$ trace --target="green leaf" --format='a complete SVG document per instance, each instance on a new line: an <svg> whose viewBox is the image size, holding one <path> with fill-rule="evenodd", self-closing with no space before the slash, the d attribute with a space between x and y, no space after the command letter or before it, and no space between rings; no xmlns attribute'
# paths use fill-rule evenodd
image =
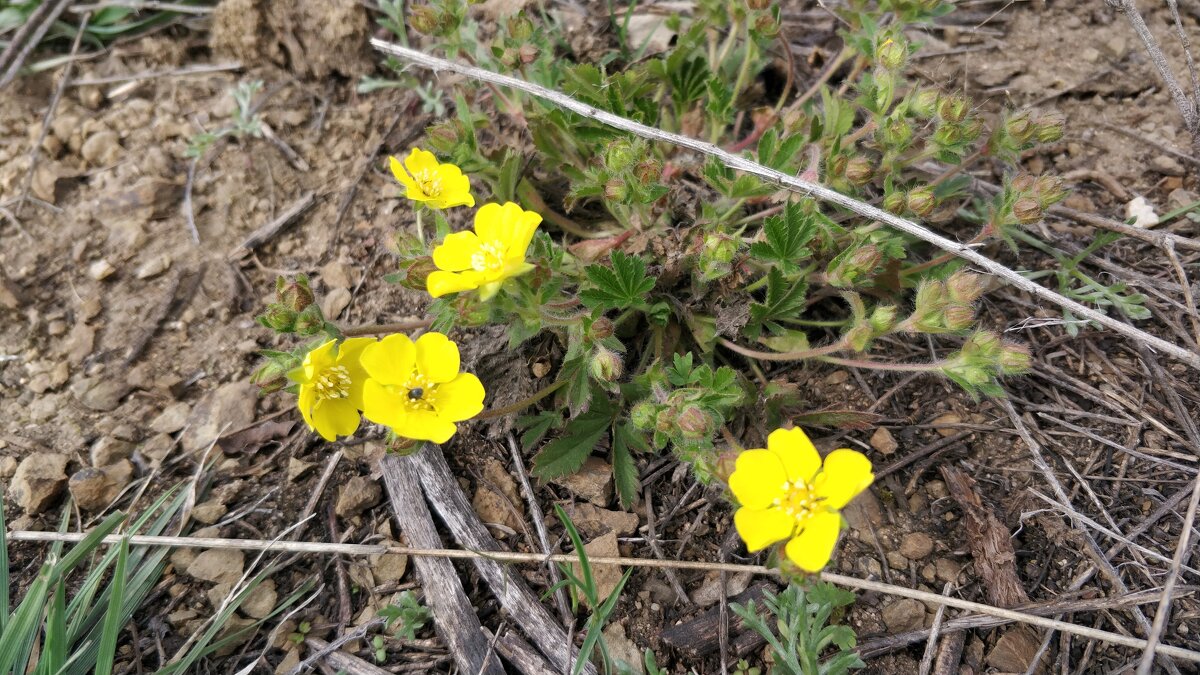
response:
<svg viewBox="0 0 1200 675"><path fill-rule="evenodd" d="M638 471L632 455L632 451L647 452L649 447L644 435L627 421L614 427L612 449L612 466L617 494L622 508L630 510L638 503L640 483Z"/></svg>
<svg viewBox="0 0 1200 675"><path fill-rule="evenodd" d="M777 265L784 273L793 273L799 269L799 262L810 257L813 252L805 245L816 235L818 229L815 219L806 216L802 205L798 202L789 202L785 207L783 214L765 219L763 230L765 241L753 243L750 248L751 254L763 261Z"/></svg>
<svg viewBox="0 0 1200 675"><path fill-rule="evenodd" d="M656 280L646 277L646 264L639 257L631 256L620 251L613 251L611 256L612 268L597 264L588 266L585 271L594 288L583 289L578 296L584 305L592 309L610 310L615 309L619 310L642 305L645 301L645 295L653 289Z"/></svg>
<svg viewBox="0 0 1200 675"><path fill-rule="evenodd" d="M756 339L764 328L777 333L785 330L776 321L793 317L805 307L807 284L802 280L790 283L778 267L773 267L768 274L767 288L764 302L750 304L750 320L746 328L747 335Z"/></svg>
<svg viewBox="0 0 1200 675"><path fill-rule="evenodd" d="M107 613L104 620L94 675L110 675L120 630L123 624L122 605L126 580L126 571L129 552L129 538L122 538L116 566L110 586L110 595Z"/></svg>
<svg viewBox="0 0 1200 675"><path fill-rule="evenodd" d="M578 470L608 430L613 418L613 412L604 396L595 396L591 409L572 420L567 424L562 436L545 445L534 458L532 474L542 480L551 480L565 476Z"/></svg>

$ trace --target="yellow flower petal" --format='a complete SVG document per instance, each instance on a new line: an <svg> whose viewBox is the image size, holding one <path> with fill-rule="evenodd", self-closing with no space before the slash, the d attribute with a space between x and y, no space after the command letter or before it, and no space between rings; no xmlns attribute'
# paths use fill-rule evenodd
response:
<svg viewBox="0 0 1200 675"><path fill-rule="evenodd" d="M337 364L346 368L351 381L348 397L348 401L358 409L362 408L362 392L364 383L368 376L361 362L361 354L367 347L376 342L375 338L363 337L345 339L339 346L337 358Z"/></svg>
<svg viewBox="0 0 1200 675"><path fill-rule="evenodd" d="M460 272L472 268L473 257L480 252L480 240L474 232L464 231L447 235L442 243L433 250L432 257L434 264L441 270L453 272Z"/></svg>
<svg viewBox="0 0 1200 675"><path fill-rule="evenodd" d="M474 199L470 192L470 185L469 178L462 173L461 169L453 164L439 164L436 170L442 186L441 195L430 203L436 208L446 208L463 205L473 207L475 203Z"/></svg>
<svg viewBox="0 0 1200 675"><path fill-rule="evenodd" d="M438 270L429 274L426 281L427 291L435 299L451 293L473 290L479 286L476 275L442 271Z"/></svg>
<svg viewBox="0 0 1200 675"><path fill-rule="evenodd" d="M820 571L829 561L837 541L841 525L841 516L835 512L819 512L805 521L801 532L786 545L786 556L796 565L806 572L814 573Z"/></svg>
<svg viewBox="0 0 1200 675"><path fill-rule="evenodd" d="M758 510L742 507L736 512L734 518L736 530L746 545L749 552L756 552L770 545L788 538L793 534L796 522L794 518L778 508L771 508Z"/></svg>
<svg viewBox="0 0 1200 675"><path fill-rule="evenodd" d="M406 189L406 196L412 197L414 195L420 193L420 188L409 173L406 170L400 160L393 156L389 157L389 166L394 176Z"/></svg>
<svg viewBox="0 0 1200 675"><path fill-rule="evenodd" d="M363 395L363 415L372 422L393 428L403 425L407 414L405 394L393 388L385 386L376 380L370 379L364 384Z"/></svg>
<svg viewBox="0 0 1200 675"><path fill-rule="evenodd" d="M479 286L481 301L486 301L495 296L503 285L501 281L495 281Z"/></svg>
<svg viewBox="0 0 1200 675"><path fill-rule="evenodd" d="M435 407L438 416L452 422L457 422L469 419L480 413L483 409L483 402L485 395L484 387L478 377L469 373L461 373L457 377L437 387L437 397Z"/></svg>
<svg viewBox="0 0 1200 675"><path fill-rule="evenodd" d="M314 407L312 417L314 429L326 440L330 441L335 440L337 436L348 436L353 434L357 429L360 423L359 413L355 406L344 399L329 399L318 402Z"/></svg>
<svg viewBox="0 0 1200 675"><path fill-rule="evenodd" d="M302 384L310 383L320 372L335 364L334 350L337 344L335 340L331 340L309 351L303 362L303 375Z"/></svg>
<svg viewBox="0 0 1200 675"><path fill-rule="evenodd" d="M393 334L365 347L362 351L359 361L370 378L384 385L402 385L410 379L416 368L416 347L405 334Z"/></svg>
<svg viewBox="0 0 1200 675"><path fill-rule="evenodd" d="M435 172L439 168L439 163L435 155L431 152L414 147L404 161L404 168L408 170L412 175L416 175L423 171Z"/></svg>
<svg viewBox="0 0 1200 675"><path fill-rule="evenodd" d="M457 430L456 424L442 418L430 411L415 411L407 414L403 422L392 427L397 434L406 438L429 441L436 443L444 443L450 439Z"/></svg>
<svg viewBox="0 0 1200 675"><path fill-rule="evenodd" d="M303 419L310 429L314 429L313 416L312 418L313 409L317 401L315 389L310 386L301 386L299 391L298 400L298 407L301 413Z"/></svg>
<svg viewBox="0 0 1200 675"><path fill-rule="evenodd" d="M735 470L729 479L729 487L741 505L751 509L763 509L769 506L777 499L784 497L786 493L784 485L788 480L784 467L777 454L761 449L743 451L736 459Z"/></svg>
<svg viewBox="0 0 1200 675"><path fill-rule="evenodd" d="M849 449L839 449L829 454L825 459L823 470L817 477L813 485L816 495L823 499L822 505L832 509L841 509L861 492L871 485L874 479L870 460L860 452Z"/></svg>
<svg viewBox="0 0 1200 675"><path fill-rule="evenodd" d="M434 383L447 383L454 379L458 374L460 366L460 354L457 344L449 340L443 333L429 332L420 336L415 343L416 351L416 371Z"/></svg>
<svg viewBox="0 0 1200 675"><path fill-rule="evenodd" d="M767 448L779 457L785 468L789 481L810 483L821 467L821 458L811 441L801 428L779 429L768 435Z"/></svg>
<svg viewBox="0 0 1200 675"><path fill-rule="evenodd" d="M474 224L476 232L483 242L499 242L504 245L505 258L524 258L527 248L538 225L541 221L541 216L534 212L526 211L514 202L507 202L503 205L493 204L486 204L477 211Z"/></svg>

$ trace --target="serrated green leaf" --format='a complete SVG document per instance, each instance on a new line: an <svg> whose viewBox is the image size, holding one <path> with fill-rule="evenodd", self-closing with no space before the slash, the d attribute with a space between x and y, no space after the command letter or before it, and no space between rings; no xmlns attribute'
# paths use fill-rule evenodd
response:
<svg viewBox="0 0 1200 675"><path fill-rule="evenodd" d="M637 256L631 256L619 250L611 253L612 268L599 264L589 265L585 270L587 277L594 286L583 290L578 294L582 303L592 309L608 310L613 309L619 310L642 305L645 301L645 295L653 289L655 280L646 276L646 263Z"/></svg>
<svg viewBox="0 0 1200 675"><path fill-rule="evenodd" d="M630 511L639 501L639 476L631 451L647 452L649 448L644 436L627 422L614 427L612 450L612 466L617 494L622 508Z"/></svg>
<svg viewBox="0 0 1200 675"><path fill-rule="evenodd" d="M578 471L584 462L607 432L612 421L612 412L603 396L594 398L592 409L580 415L568 423L560 437L546 444L534 458L532 474L541 480L552 480Z"/></svg>
<svg viewBox="0 0 1200 675"><path fill-rule="evenodd" d="M765 241L753 243L750 248L751 254L763 261L777 265L787 274L799 270L799 262L811 256L812 252L806 245L815 235L818 229L815 220L806 216L800 202L790 202L786 205L783 214L765 219L763 230Z"/></svg>
<svg viewBox="0 0 1200 675"><path fill-rule="evenodd" d="M773 267L768 274L766 295L763 303L753 303L750 307L750 319L745 332L752 338L757 339L764 328L776 333L785 330L775 322L785 318L794 318L805 306L807 286L803 279L791 283L777 267Z"/></svg>

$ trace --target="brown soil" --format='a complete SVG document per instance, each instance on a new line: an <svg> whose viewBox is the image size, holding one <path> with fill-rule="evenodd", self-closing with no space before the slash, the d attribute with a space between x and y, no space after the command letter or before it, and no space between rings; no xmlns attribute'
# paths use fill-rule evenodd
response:
<svg viewBox="0 0 1200 675"><path fill-rule="evenodd" d="M0 225L0 398L0 456L16 459L49 450L71 457L68 473L87 466L96 443L132 442L137 481L116 503L127 512L195 473L206 446L195 430L206 425L228 436L246 426L263 432L226 437L206 456L214 467L205 495L217 536L271 538L296 522L335 447L345 454L319 500L307 539L358 542L395 538L386 501L348 519L327 517L341 486L355 476L375 476L380 440L325 444L295 423L290 396L276 393L249 404L244 387L262 348L291 347L254 322L280 273L308 273L324 297L343 296L335 319L348 326L422 316L426 298L381 280L393 267L387 247L411 219L381 158L407 150L423 117L412 100L394 89L359 96L354 84L379 61L364 45L374 21L359 2L225 0L214 12L208 34L178 24L75 64L77 81L237 59L238 70L69 87L53 118L32 177L32 202ZM1053 495L1000 404L974 401L947 381L811 366L785 366L766 373L809 392L810 407L873 411L899 448L883 455L869 442L873 431L825 432L819 447L860 447L888 474L846 514L851 526L832 569L844 573L962 597L987 602L958 506L949 496L938 465L955 464L974 476L983 501L1011 534L1022 587L1033 602L1118 594L1111 580L1099 576L1075 593L1070 584L1092 561L1072 523L1032 493ZM1141 194L1162 214L1197 200L1195 169L1141 139L1184 150L1191 141L1128 24L1104 4L1037 3L977 5L963 21L922 34L926 52L952 53L919 61L930 80L966 90L993 112L1003 103L1059 109L1068 116L1068 135L1054 149L1025 157L1026 169L1076 176L1071 207L1123 219L1125 202ZM1150 376L1133 344L1093 331L1071 340L1059 326L1019 326L1015 317L1058 318L1022 294L1002 290L989 296L985 320L1034 346L1035 374L1009 383L1014 400L1081 514L1126 532L1187 485L1187 473L1159 463L1165 459L1193 466L1195 452L1157 376ZM706 490L670 461L643 457L641 468L654 497L657 534L667 557L715 561L732 528L729 510L716 490ZM652 648L671 672L720 673L717 656L691 659L660 639L661 630L704 611L678 599L663 573L635 572L614 618L639 649ZM169 656L212 605L211 584L188 576L194 553L177 554L141 623L141 643L122 648L127 663L135 648L147 670L160 664L153 633ZM0 101L0 204L20 195L29 172L29 153L56 82L49 74L21 79ZM198 246L182 209L191 136L231 122L231 86L262 79L261 113L275 134L307 163L301 169L267 138L228 142L199 165L191 192ZM496 405L521 399L540 386L546 364L561 356L553 344L535 342L510 355L498 328L463 337L465 363L499 383ZM1129 272L1160 318L1143 326L1174 341L1191 330L1168 264L1155 248L1121 241L1102 257ZM485 459L510 463L501 424L473 426L444 449L469 496L485 485ZM1119 672L1140 655L1130 650L1054 638L1046 662L1066 672ZM960 672L984 672L1032 655L1011 627L969 632ZM365 621L400 588L415 586L415 573L387 581L368 561L349 561L351 625ZM845 617L864 645L898 631L884 621L897 599L865 592ZM317 206L254 253L229 260L240 241L311 191ZM1150 556L1121 552L1112 559L1129 591L1159 588L1168 565ZM300 558L273 576L280 598L314 578L338 588L333 560ZM229 655L212 658L210 671L232 672L262 653L272 668L285 658L262 631ZM442 644L431 638L421 649L394 647L389 666L428 663L429 672L452 672ZM1178 600L1164 642L1195 645L1200 605ZM916 673L923 642L869 659L868 673ZM1182 518L1168 515L1136 541L1159 556L1173 556ZM329 589L298 615L329 636L343 607ZM1143 634L1129 610L1067 617L1108 631ZM1199 400L1194 373L1161 361L1193 419ZM1050 221L1041 234L1062 245L1085 245L1094 232L1071 222ZM54 529L60 508L28 515L9 504L9 529ZM15 544L14 571L28 580L45 550L40 545ZM488 626L502 620L484 585L463 574ZM621 554L650 557L643 510L638 531L620 538ZM523 523L493 530L507 547L537 551ZM558 485L539 485L542 507L577 501ZM678 572L678 580L693 595L715 582L701 572ZM959 431L970 433L891 472L888 467ZM928 357L930 345L895 343L896 359ZM1200 238L1198 223L1181 217L1165 229ZM829 44L831 34L810 35L792 26L797 44ZM1165 9L1147 17L1157 35L1169 35ZM539 592L549 585L542 569L531 567L525 575ZM151 424L172 407L188 425ZM937 608L928 606L911 621L928 627ZM314 467L292 480L287 469L298 460ZM1182 260L1193 277L1200 272L1195 254ZM357 196L341 216L341 200L356 186ZM1089 529L1103 550L1116 541ZM1022 266L1049 267L1048 260L1031 257ZM758 647L745 658L758 665L765 653ZM1095 436L1140 453L1121 453ZM1185 24L1199 44L1196 17ZM728 559L751 562L739 549Z"/></svg>

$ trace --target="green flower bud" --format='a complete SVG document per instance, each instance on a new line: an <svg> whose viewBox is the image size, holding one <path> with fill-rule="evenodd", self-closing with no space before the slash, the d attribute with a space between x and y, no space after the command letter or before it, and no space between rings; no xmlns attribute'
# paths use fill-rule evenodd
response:
<svg viewBox="0 0 1200 675"><path fill-rule="evenodd" d="M611 320L605 317L599 317L593 321L589 329L589 336L594 340L598 341L603 340L611 336L614 330L614 325Z"/></svg>
<svg viewBox="0 0 1200 675"><path fill-rule="evenodd" d="M400 456L407 456L413 454L422 447L422 443L416 440L396 435L397 434L389 432L386 444L385 453Z"/></svg>
<svg viewBox="0 0 1200 675"><path fill-rule="evenodd" d="M973 303L982 295L985 289L985 281L983 276L961 270L957 270L945 281L944 288L951 301L962 303Z"/></svg>
<svg viewBox="0 0 1200 675"><path fill-rule="evenodd" d="M954 94L941 98L938 105L938 114L940 118L946 121L955 123L960 122L965 118L969 109L969 103L964 97Z"/></svg>
<svg viewBox="0 0 1200 675"><path fill-rule="evenodd" d="M932 213L936 205L936 199L931 188L925 187L922 187L911 190L906 197L906 206L909 211L921 217L925 217Z"/></svg>
<svg viewBox="0 0 1200 675"><path fill-rule="evenodd" d="M417 31L428 36L445 36L456 27L454 19L448 12L440 10L429 5L420 5L409 9L409 23Z"/></svg>
<svg viewBox="0 0 1200 675"><path fill-rule="evenodd" d="M897 314L897 308L892 305L882 305L875 307L868 321L872 329L876 335L884 334L889 331L894 327Z"/></svg>
<svg viewBox="0 0 1200 675"><path fill-rule="evenodd" d="M712 420L706 412L697 406L686 406L676 419L677 426L685 439L698 439L710 436L712 432Z"/></svg>
<svg viewBox="0 0 1200 675"><path fill-rule="evenodd" d="M1036 195L1037 201L1042 208L1046 208L1065 199L1069 192L1066 187L1064 182L1060 177L1047 175L1042 175L1037 177L1033 190Z"/></svg>
<svg viewBox="0 0 1200 675"><path fill-rule="evenodd" d="M875 336L870 326L865 324L860 324L850 329L845 336L847 343L854 351L861 352L866 350L871 341Z"/></svg>
<svg viewBox="0 0 1200 675"><path fill-rule="evenodd" d="M276 360L272 359L267 361L254 371L250 378L250 382L258 386L262 395L281 390L289 385L286 375L289 369L286 365Z"/></svg>
<svg viewBox="0 0 1200 675"><path fill-rule="evenodd" d="M278 332L291 332L295 327L297 316L297 312L286 307L274 304L269 306L266 312L258 317L258 320L262 325Z"/></svg>
<svg viewBox="0 0 1200 675"><path fill-rule="evenodd" d="M1042 209L1037 200L1027 197L1018 199L1013 205L1012 211L1019 223L1026 225L1037 223L1042 219Z"/></svg>
<svg viewBox="0 0 1200 675"><path fill-rule="evenodd" d="M998 366L1001 373L1006 375L1013 374L1020 374L1028 371L1031 367L1032 361L1030 353L1026 346L1006 341L1002 343Z"/></svg>
<svg viewBox="0 0 1200 675"><path fill-rule="evenodd" d="M634 406L630 412L630 419L637 428L644 430L648 430L654 428L656 424L656 420L659 410L659 406L650 401L642 401Z"/></svg>
<svg viewBox="0 0 1200 675"><path fill-rule="evenodd" d="M621 357L612 351L598 345L590 363L590 370L592 375L596 380L607 383L611 383L619 380L623 373L623 362Z"/></svg>
<svg viewBox="0 0 1200 675"><path fill-rule="evenodd" d="M314 335L322 331L325 325L325 320L319 307L315 304L308 307L297 316L295 320L294 329L298 334L305 336Z"/></svg>
<svg viewBox="0 0 1200 675"><path fill-rule="evenodd" d="M845 169L845 178L853 185L858 186L862 186L870 183L874 175L874 168L871 162L863 157L853 157L847 163Z"/></svg>
<svg viewBox="0 0 1200 675"><path fill-rule="evenodd" d="M654 428L658 431L666 433L670 433L674 431L676 427L677 416L674 410L670 408L663 408L657 412L654 423Z"/></svg>
<svg viewBox="0 0 1200 675"><path fill-rule="evenodd" d="M1023 145L1031 140L1035 133L1035 126L1026 113L1018 113L1007 120L1004 127L1006 133L1020 145Z"/></svg>
<svg viewBox="0 0 1200 675"><path fill-rule="evenodd" d="M1051 112L1040 116L1035 124L1037 140L1041 143L1052 143L1061 139L1064 134L1064 128L1065 118L1061 113L1055 112Z"/></svg>
<svg viewBox="0 0 1200 675"><path fill-rule="evenodd" d="M534 27L531 21L522 12L507 19L506 24L508 34L514 41L521 42L528 42L533 36Z"/></svg>
<svg viewBox="0 0 1200 675"><path fill-rule="evenodd" d="M882 259L882 254L874 244L865 244L856 249L848 256L835 259L836 263L827 272L827 282L832 286L842 288L850 287L856 284L860 278L872 272Z"/></svg>
<svg viewBox="0 0 1200 675"><path fill-rule="evenodd" d="M280 287L277 283L277 300L278 304L295 312L301 312L316 300L306 278L300 277L293 281L283 283Z"/></svg>
<svg viewBox="0 0 1200 675"><path fill-rule="evenodd" d="M770 5L770 0L746 0L746 5L748 9L757 11L767 9Z"/></svg>
<svg viewBox="0 0 1200 675"><path fill-rule="evenodd" d="M735 240L727 236L719 234L710 234L705 236L702 255L714 262L728 263L731 262L736 252L738 244Z"/></svg>
<svg viewBox="0 0 1200 675"><path fill-rule="evenodd" d="M830 157L827 163L827 170L828 176L833 177L843 176L848 166L849 159L844 155L839 155L841 154Z"/></svg>
<svg viewBox="0 0 1200 675"><path fill-rule="evenodd" d="M902 67L907 57L907 48L903 45L890 37L876 48L875 55L876 62L890 70L896 70Z"/></svg>
<svg viewBox="0 0 1200 675"><path fill-rule="evenodd" d="M979 138L985 128L983 120L977 117L967 120L962 126L961 133L962 139L967 142L972 142Z"/></svg>
<svg viewBox="0 0 1200 675"><path fill-rule="evenodd" d="M896 191L886 195L882 203L883 209L894 214L898 214L903 211L906 201L906 194L902 191Z"/></svg>
<svg viewBox="0 0 1200 675"><path fill-rule="evenodd" d="M882 138L886 145L895 147L907 144L911 139L914 131L908 121L898 116L892 116L885 121L881 130Z"/></svg>
<svg viewBox="0 0 1200 675"><path fill-rule="evenodd" d="M607 168L614 172L622 172L631 167L640 159L639 154L633 143L625 139L619 139L609 143L605 155L605 164Z"/></svg>
<svg viewBox="0 0 1200 675"><path fill-rule="evenodd" d="M931 89L922 89L911 99L910 108L913 113L923 118L929 118L936 114L938 107L940 96L938 91Z"/></svg>
<svg viewBox="0 0 1200 675"><path fill-rule="evenodd" d="M622 179L618 177L614 177L605 182L604 189L604 196L608 199L618 202L623 203L629 200L632 194L628 184Z"/></svg>
<svg viewBox="0 0 1200 675"><path fill-rule="evenodd" d="M780 26L778 21L770 14L764 13L757 16L754 22L754 30L761 36L768 39L774 38L779 34Z"/></svg>
<svg viewBox="0 0 1200 675"><path fill-rule="evenodd" d="M963 353L967 354L973 358L988 359L995 358L1000 350L1001 342L1000 338L993 332L980 330L971 335L963 347Z"/></svg>
<svg viewBox="0 0 1200 675"><path fill-rule="evenodd" d="M968 329L975 323L975 311L970 305L955 303L946 307L943 314L943 321L945 328L951 331L960 331Z"/></svg>
<svg viewBox="0 0 1200 675"><path fill-rule="evenodd" d="M461 145L466 137L465 128L462 122L457 119L450 119L431 125L426 130L426 136L430 145L436 150L444 154L451 154L454 149Z"/></svg>
<svg viewBox="0 0 1200 675"><path fill-rule="evenodd" d="M1034 189L1036 180L1031 174L1023 173L1012 178L1009 184L1013 191L1020 193L1030 192Z"/></svg>

